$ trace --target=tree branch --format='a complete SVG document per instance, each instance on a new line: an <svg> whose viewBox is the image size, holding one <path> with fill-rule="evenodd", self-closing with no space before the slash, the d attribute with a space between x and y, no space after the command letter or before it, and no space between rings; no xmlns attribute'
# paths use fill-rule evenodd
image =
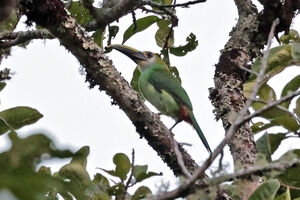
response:
<svg viewBox="0 0 300 200"><path fill-rule="evenodd" d="M183 3L177 4L163 5L150 0L141 0L144 5L149 5L153 7L160 8L170 8L181 7L185 7L187 8L188 6L200 3L206 2L206 0L200 0L190 1Z"/></svg>
<svg viewBox="0 0 300 200"><path fill-rule="evenodd" d="M53 39L55 38L48 30L44 29L39 29L41 30L28 31L10 32L4 32L0 33L0 48L6 48L24 43L25 43L33 39Z"/></svg>
<svg viewBox="0 0 300 200"><path fill-rule="evenodd" d="M60 0L21 0L20 2L22 11L27 15L28 20L36 22L37 24L46 28L56 37L60 40L61 44L67 48L78 60L87 72L87 80L90 84L90 87L99 86L99 90L104 90L125 113L135 126L138 133L147 140L149 144L167 164L177 176L183 174L180 167L177 162L177 158L174 152L174 147L172 144L172 134L166 126L160 121L159 116L150 111L145 105L143 99L132 89L128 83L113 66L112 62L94 42L92 38L87 36L81 26L77 24L75 20L66 13L64 6ZM189 172L193 172L198 166L188 153L179 145L179 150L181 151L185 165Z"/></svg>
<svg viewBox="0 0 300 200"><path fill-rule="evenodd" d="M205 182L205 184L199 184L200 188L205 187L212 186L210 185L215 185L229 181L233 181L236 179L242 178L251 175L260 175L265 172L269 172L274 170L279 171L285 171L286 169L291 167L300 162L298 161L300 160L294 160L294 161L287 163L275 162L277 163L271 163L266 166L252 166L248 168L237 171L237 172L222 176L216 177L211 179L207 179Z"/></svg>

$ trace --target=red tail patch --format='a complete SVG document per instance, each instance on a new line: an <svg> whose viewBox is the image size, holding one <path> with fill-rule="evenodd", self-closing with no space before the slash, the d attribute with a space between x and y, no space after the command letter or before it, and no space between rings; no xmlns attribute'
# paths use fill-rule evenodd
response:
<svg viewBox="0 0 300 200"><path fill-rule="evenodd" d="M181 104L180 109L178 115L178 119L181 120L185 121L191 124L192 125L193 125L189 115L186 107L182 105Z"/></svg>

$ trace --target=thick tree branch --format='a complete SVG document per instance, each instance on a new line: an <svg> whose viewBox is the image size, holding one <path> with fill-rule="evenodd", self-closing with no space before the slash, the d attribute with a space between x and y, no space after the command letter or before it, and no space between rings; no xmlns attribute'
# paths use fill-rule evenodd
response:
<svg viewBox="0 0 300 200"><path fill-rule="evenodd" d="M248 64L251 60L252 52L258 55L260 51L251 41L252 31L257 30L257 10L249 0L235 0L239 13L239 19L236 26L231 33L231 37L222 52L219 62L216 66L215 79L215 88L210 89L210 98L215 109L214 111L217 119L222 119L223 125L225 130L228 130L233 123L235 118L245 105L246 99L243 94L243 83L246 79L246 72L240 68L249 68ZM228 142L233 158L236 171L240 169L244 166L252 165L257 157L257 153L252 133L248 122L244 124L237 129L234 137ZM249 29L249 32L244 31Z"/></svg>
<svg viewBox="0 0 300 200"><path fill-rule="evenodd" d="M23 12L27 15L28 20L36 22L37 24L46 28L50 31L52 35L59 39L62 45L66 47L78 60L85 69L87 73L87 80L92 86L99 86L100 90L104 90L113 100L126 114L135 126L138 133L147 140L149 144L169 166L173 171L177 175L183 174L177 162L177 158L172 143L172 134L166 126L160 121L159 116L150 111L145 105L139 95L132 89L128 83L113 66L111 61L95 43L91 37L87 37L83 29L64 10L64 6L60 0L20 0ZM189 172L193 172L197 166L195 162L180 145L178 145L183 157L184 163Z"/></svg>

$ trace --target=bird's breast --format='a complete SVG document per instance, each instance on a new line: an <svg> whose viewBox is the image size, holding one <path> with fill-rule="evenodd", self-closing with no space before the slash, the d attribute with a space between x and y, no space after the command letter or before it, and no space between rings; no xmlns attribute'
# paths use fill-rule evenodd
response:
<svg viewBox="0 0 300 200"><path fill-rule="evenodd" d="M139 79L139 89L144 98L147 100L154 106L163 114L167 115L175 119L179 118L178 117L178 112L180 108L179 104L177 103L173 97L169 93L162 89L160 90L157 89L148 81L144 79Z"/></svg>

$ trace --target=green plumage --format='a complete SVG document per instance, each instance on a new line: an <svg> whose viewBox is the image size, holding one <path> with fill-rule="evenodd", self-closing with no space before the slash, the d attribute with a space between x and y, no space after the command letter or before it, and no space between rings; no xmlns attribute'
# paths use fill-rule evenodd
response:
<svg viewBox="0 0 300 200"><path fill-rule="evenodd" d="M158 55L151 52L141 52L126 46L120 45L112 45L112 47L120 51L128 56L136 62L141 73L140 77L138 81L139 89L144 98L148 100L152 104L163 114L167 115L173 118L177 121L183 120L192 124L206 148L210 153L211 151L208 143L195 118L192 110L193 110L192 104L186 92L179 82L179 81L175 79L169 70L168 66L164 62Z"/></svg>

